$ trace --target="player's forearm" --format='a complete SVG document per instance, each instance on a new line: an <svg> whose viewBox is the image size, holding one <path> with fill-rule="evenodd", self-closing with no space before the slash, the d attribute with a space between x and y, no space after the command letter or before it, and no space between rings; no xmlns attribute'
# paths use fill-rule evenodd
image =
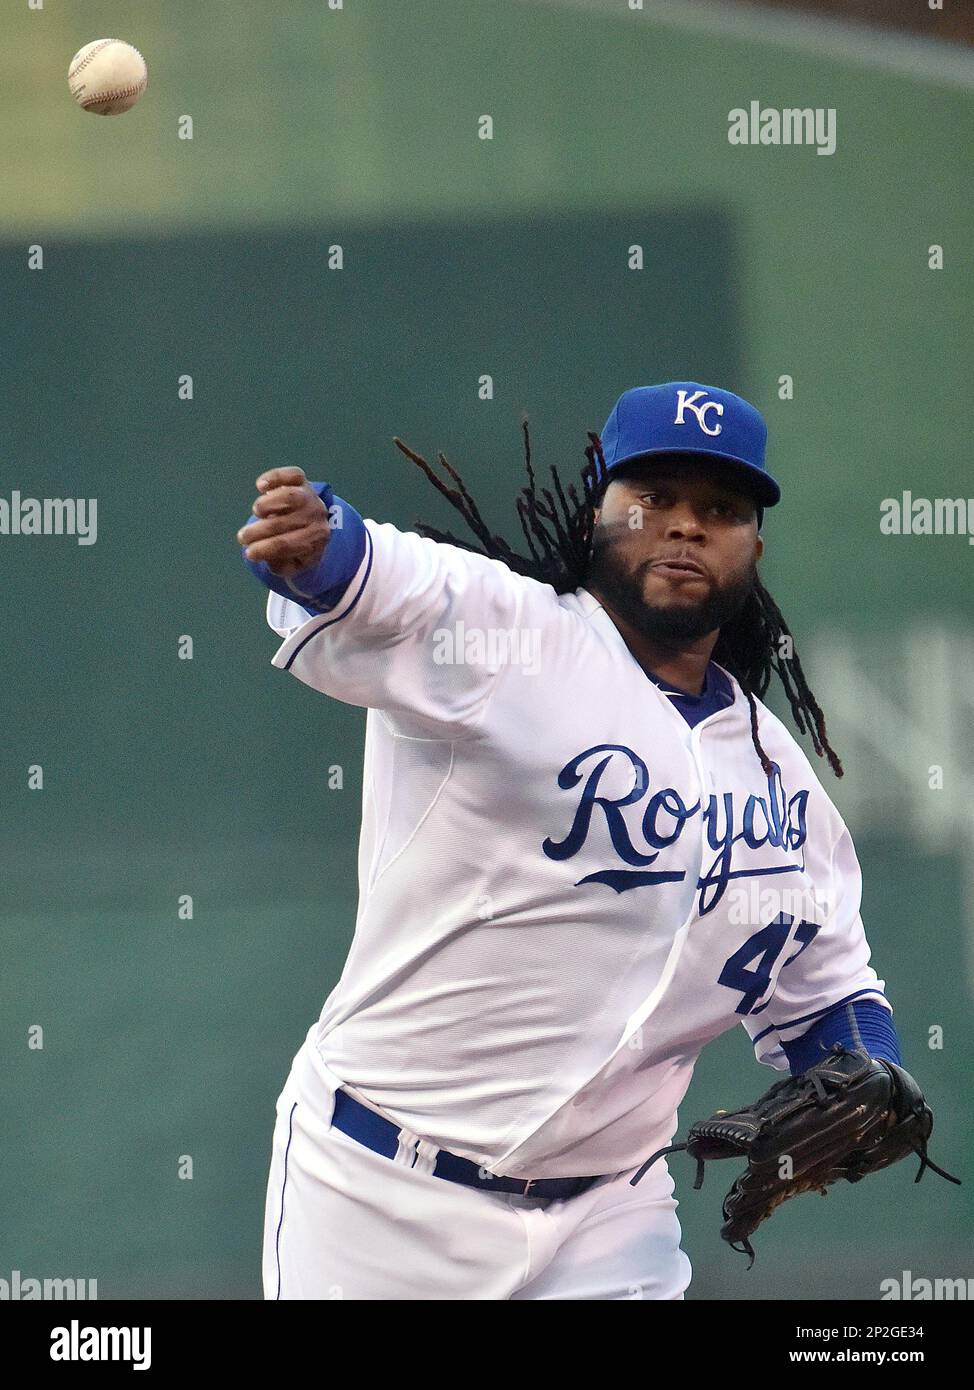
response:
<svg viewBox="0 0 974 1390"><path fill-rule="evenodd" d="M864 1051L874 1058L880 1058L902 1065L898 1037L890 1011L875 999L854 1000L837 1008L818 1020L814 1026L794 1041L782 1044L793 1075L798 1075L823 1058L833 1044L839 1042L850 1050Z"/></svg>
<svg viewBox="0 0 974 1390"><path fill-rule="evenodd" d="M243 556L245 564L265 586L297 603L311 613L327 612L337 604L360 566L366 547L364 519L351 504L336 496L328 484L312 482L311 486L329 509L332 520L331 533L322 557L315 566L294 575L288 579L274 573L266 562L255 562ZM257 520L252 515L247 525Z"/></svg>

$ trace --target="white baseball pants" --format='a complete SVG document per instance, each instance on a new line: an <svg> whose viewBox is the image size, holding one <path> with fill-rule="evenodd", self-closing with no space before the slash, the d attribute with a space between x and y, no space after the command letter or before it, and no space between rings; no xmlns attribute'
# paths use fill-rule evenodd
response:
<svg viewBox="0 0 974 1390"><path fill-rule="evenodd" d="M453 1183L377 1154L331 1126L332 1097L340 1082L324 1065L310 1037L295 1057L277 1106L264 1224L263 1285L265 1299L429 1301L534 1299L594 1300L682 1299L690 1278L690 1262L682 1249L672 1179L662 1159L633 1188L629 1180L637 1169L601 1178L578 1197L556 1200L490 1192Z"/></svg>

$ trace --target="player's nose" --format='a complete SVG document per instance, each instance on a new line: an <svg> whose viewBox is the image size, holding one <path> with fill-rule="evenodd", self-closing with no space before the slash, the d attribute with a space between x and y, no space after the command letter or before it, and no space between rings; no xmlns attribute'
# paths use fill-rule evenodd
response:
<svg viewBox="0 0 974 1390"><path fill-rule="evenodd" d="M704 525L692 508L686 507L678 507L673 509L667 518L664 533L667 538L678 539L703 539L706 534Z"/></svg>

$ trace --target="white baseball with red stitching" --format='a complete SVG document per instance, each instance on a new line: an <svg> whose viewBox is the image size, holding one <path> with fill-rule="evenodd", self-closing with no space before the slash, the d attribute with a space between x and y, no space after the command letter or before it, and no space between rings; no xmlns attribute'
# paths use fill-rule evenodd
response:
<svg viewBox="0 0 974 1390"><path fill-rule="evenodd" d="M86 45L75 54L69 66L68 79L70 92L83 110L100 115L120 114L130 109L139 99L147 86L147 65L141 53L126 42L110 38L96 40Z"/></svg>

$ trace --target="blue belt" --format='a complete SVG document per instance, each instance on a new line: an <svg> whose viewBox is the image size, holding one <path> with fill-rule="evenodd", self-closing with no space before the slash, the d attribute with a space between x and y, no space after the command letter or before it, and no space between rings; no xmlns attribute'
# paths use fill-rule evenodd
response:
<svg viewBox="0 0 974 1390"><path fill-rule="evenodd" d="M492 1175L472 1161L444 1150L438 1150L432 1175L449 1181L494 1192L512 1193L542 1198L562 1199L579 1195L596 1181L596 1177L554 1178L531 1180ZM341 1088L334 1094L333 1126L375 1152L392 1159L399 1149L399 1126L363 1105Z"/></svg>

